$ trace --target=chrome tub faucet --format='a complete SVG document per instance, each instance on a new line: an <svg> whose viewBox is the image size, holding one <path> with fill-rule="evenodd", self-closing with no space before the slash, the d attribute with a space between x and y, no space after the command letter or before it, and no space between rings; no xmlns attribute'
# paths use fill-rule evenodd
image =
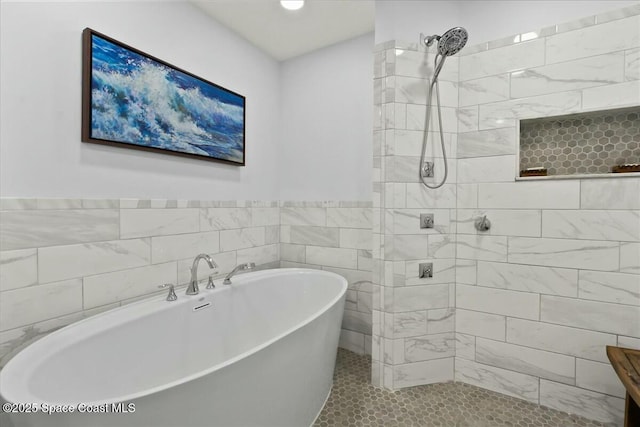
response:
<svg viewBox="0 0 640 427"><path fill-rule="evenodd" d="M197 271L199 262L201 260L205 260L211 269L219 268L218 266L209 255L203 253L196 256L193 262L191 269L191 278L190 283L186 291L186 295L197 295L199 292Z"/></svg>
<svg viewBox="0 0 640 427"><path fill-rule="evenodd" d="M228 285L232 284L231 280L230 279L237 273L241 271L247 271L251 270L255 268L255 263L251 262L247 263L244 263L237 266L226 276L223 282L224 285Z"/></svg>

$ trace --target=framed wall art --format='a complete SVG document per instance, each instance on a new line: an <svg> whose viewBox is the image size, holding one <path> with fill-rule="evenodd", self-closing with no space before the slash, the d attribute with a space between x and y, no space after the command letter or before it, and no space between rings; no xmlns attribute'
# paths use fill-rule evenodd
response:
<svg viewBox="0 0 640 427"><path fill-rule="evenodd" d="M82 141L121 147L125 147L241 165L245 165L245 97L199 77L88 28L83 31L83 88Z"/></svg>

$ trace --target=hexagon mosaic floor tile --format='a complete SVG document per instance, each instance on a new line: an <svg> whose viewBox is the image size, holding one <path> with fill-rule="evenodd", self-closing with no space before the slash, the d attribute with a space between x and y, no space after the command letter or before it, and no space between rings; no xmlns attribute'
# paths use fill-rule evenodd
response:
<svg viewBox="0 0 640 427"><path fill-rule="evenodd" d="M446 383L406 388L393 392L372 386L370 382L371 362L369 358L339 348L332 392L314 427L356 426L423 427L435 426L442 427L501 427L505 426L524 427L593 427L606 425L582 418L546 408L521 400L462 383Z"/></svg>
<svg viewBox="0 0 640 427"><path fill-rule="evenodd" d="M640 163L640 109L617 112L604 112L569 116L564 118L521 121L520 136L520 169L543 167L547 169L549 175L598 174L610 173L613 166L631 163Z"/></svg>

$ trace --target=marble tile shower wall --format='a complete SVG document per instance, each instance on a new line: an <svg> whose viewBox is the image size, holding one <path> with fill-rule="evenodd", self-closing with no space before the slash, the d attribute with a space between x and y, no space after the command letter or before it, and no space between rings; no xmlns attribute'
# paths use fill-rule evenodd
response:
<svg viewBox="0 0 640 427"><path fill-rule="evenodd" d="M32 340L75 321L158 292L157 286L164 283L186 284L190 277L189 270L194 256L203 252L211 254L220 267L216 278L231 270L236 264L251 261L265 268L280 266L281 202L143 200L133 199L108 200L72 199L2 199L0 207L0 367L16 351ZM365 352L366 316L370 299L367 271L367 250L359 232L371 218L364 203L335 202L336 209L323 208L330 226L339 236L338 247L355 249L337 249L353 252L358 264L342 264L343 255L310 249L305 260L317 267L336 268L352 281L342 342L348 348ZM282 207L287 242L313 236L318 228L303 226L304 220L296 222L289 207ZM203 265L199 270L200 279L206 279L211 272ZM310 215L309 221L317 221L318 215ZM289 258L289 247L285 247L285 258ZM338 206L354 206L343 209Z"/></svg>
<svg viewBox="0 0 640 427"><path fill-rule="evenodd" d="M434 55L411 45L392 42L377 46L375 54L374 86L373 229L373 315L372 380L375 385L393 389L421 384L453 380L454 374L455 336L454 332L455 240L456 175L455 162L450 162L449 182L436 191L426 190L418 181L418 169L426 111L426 97L427 77L432 74ZM455 155L457 124L456 110L458 101L458 58L449 58L441 74L440 91L442 103L442 123L446 149L450 157ZM434 182L443 177L442 150L434 141L439 124L434 114L432 118L433 127L429 139L428 159L436 162ZM420 262L433 262L434 278L419 278L418 270ZM420 213L433 213L436 226L432 229L420 229Z"/></svg>
<svg viewBox="0 0 640 427"><path fill-rule="evenodd" d="M340 340L340 347L362 354L371 354L372 311L371 256L371 231L372 223L370 202L283 202L281 209L281 245L280 250L282 267L298 267L322 269L340 274L348 280L349 286L347 293Z"/></svg>
<svg viewBox="0 0 640 427"><path fill-rule="evenodd" d="M537 38L517 43L501 41L463 51L460 61L458 142L457 149L457 260L471 266L456 277L456 348L455 379L599 421L622 423L624 390L608 362L604 346L615 345L640 348L640 178L607 177L602 179L534 180L516 182L517 119L640 105L640 7L635 7L542 30ZM473 225L474 217L487 214L493 225L489 232L477 233ZM517 40L527 40L532 34L517 35Z"/></svg>

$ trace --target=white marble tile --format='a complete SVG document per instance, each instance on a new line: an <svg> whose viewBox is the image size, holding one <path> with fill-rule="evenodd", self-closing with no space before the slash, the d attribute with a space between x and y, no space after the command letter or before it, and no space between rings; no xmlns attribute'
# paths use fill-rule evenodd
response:
<svg viewBox="0 0 640 427"><path fill-rule="evenodd" d="M368 315L368 323L371 324L372 302L373 304L372 297L372 292L357 291L358 298L357 301L357 311L364 313Z"/></svg>
<svg viewBox="0 0 640 427"><path fill-rule="evenodd" d="M515 263L557 267L578 268L608 271L618 270L619 264L619 243L606 241L558 239L541 238L509 237L509 245L508 262Z"/></svg>
<svg viewBox="0 0 640 427"><path fill-rule="evenodd" d="M322 265L344 268L355 269L357 268L357 250L340 248L330 248L311 246L307 246L306 251L306 262L311 264Z"/></svg>
<svg viewBox="0 0 640 427"><path fill-rule="evenodd" d="M151 260L150 239L134 239L130 240L124 240L42 248L38 249L38 274L40 283L45 283L67 279L137 267L149 264Z"/></svg>
<svg viewBox="0 0 640 427"><path fill-rule="evenodd" d="M372 244L372 239L371 230L361 229L342 228L340 229L339 240L340 247L345 248L351 248L365 250L371 250Z"/></svg>
<svg viewBox="0 0 640 427"><path fill-rule="evenodd" d="M479 261L477 268L477 284L481 286L538 293L572 297L576 297L578 292L578 274L577 270L505 263Z"/></svg>
<svg viewBox="0 0 640 427"><path fill-rule="evenodd" d="M332 247L336 248L340 246L340 230L337 228L321 227L298 225L292 225L291 227L290 242L299 245L308 245Z"/></svg>
<svg viewBox="0 0 640 427"><path fill-rule="evenodd" d="M602 363L581 359L576 359L576 386L598 392L622 398L625 398L625 389L610 363Z"/></svg>
<svg viewBox="0 0 640 427"><path fill-rule="evenodd" d="M575 358L555 353L482 338L476 338L476 362L497 367L552 380L568 384L575 384Z"/></svg>
<svg viewBox="0 0 640 427"><path fill-rule="evenodd" d="M393 384L394 388L412 387L412 386L452 381L454 377L454 357L439 359L393 366Z"/></svg>
<svg viewBox="0 0 640 427"><path fill-rule="evenodd" d="M294 262L305 263L306 261L306 246L302 245L297 245L284 243L280 243L280 252L281 260Z"/></svg>
<svg viewBox="0 0 640 427"><path fill-rule="evenodd" d="M306 225L323 226L327 225L327 208L304 208L298 207L294 208L284 207L281 210L281 225Z"/></svg>
<svg viewBox="0 0 640 427"><path fill-rule="evenodd" d="M607 345L616 345L616 336L611 334L541 322L509 318L506 327L506 338L507 342L582 358L604 362L608 361L605 349Z"/></svg>
<svg viewBox="0 0 640 427"><path fill-rule="evenodd" d="M457 108L458 126L458 132L470 132L479 130L479 110L478 106L473 106L469 107Z"/></svg>
<svg viewBox="0 0 640 427"><path fill-rule="evenodd" d="M488 313L528 319L535 320L539 318L540 298L538 294L493 288L489 288L459 284L456 287L456 307L469 310L480 311Z"/></svg>
<svg viewBox="0 0 640 427"><path fill-rule="evenodd" d="M634 106L640 104L640 81L636 80L622 83L592 88L583 90L582 94L583 98L582 104L584 109L590 110L597 109L602 109L616 107Z"/></svg>
<svg viewBox="0 0 640 427"><path fill-rule="evenodd" d="M461 107L472 105L482 104L509 99L509 74L502 74L473 80L469 80L459 83L459 98Z"/></svg>
<svg viewBox="0 0 640 427"><path fill-rule="evenodd" d="M30 210L37 209L37 199L23 198L6 198L2 197L4 198L0 198L0 211L9 210Z"/></svg>
<svg viewBox="0 0 640 427"><path fill-rule="evenodd" d="M622 417L624 410L624 400L622 399L559 383L549 381L542 379L540 382L540 404L560 411L576 414L597 421L618 425L622 425Z"/></svg>
<svg viewBox="0 0 640 427"><path fill-rule="evenodd" d="M161 264L97 275L85 277L83 281L83 300L85 309L91 308L114 303L128 299L154 293L159 291L158 286L167 283L177 285L177 266L175 262Z"/></svg>
<svg viewBox="0 0 640 427"><path fill-rule="evenodd" d="M640 275L632 274L601 272L581 270L579 276L579 298L600 301L640 306Z"/></svg>
<svg viewBox="0 0 640 427"><path fill-rule="evenodd" d="M542 295L540 313L541 321L580 328L635 337L640 337L640 307L584 300Z"/></svg>
<svg viewBox="0 0 640 427"><path fill-rule="evenodd" d="M550 237L584 239L605 240L636 241L640 241L640 211L615 211L561 210L543 211L542 224L542 237Z"/></svg>
<svg viewBox="0 0 640 427"><path fill-rule="evenodd" d="M625 80L640 80L640 48L636 48L625 51Z"/></svg>
<svg viewBox="0 0 640 427"><path fill-rule="evenodd" d="M252 213L250 208L237 208L233 207L227 208L221 207L223 208L206 208L200 209L200 231L211 231L218 230L242 228L251 226L252 222Z"/></svg>
<svg viewBox="0 0 640 427"><path fill-rule="evenodd" d="M515 126L518 119L545 117L560 115L581 111L582 105L582 95L580 91L570 91L543 95L481 105L479 107L479 129L488 129Z"/></svg>
<svg viewBox="0 0 640 427"><path fill-rule="evenodd" d="M428 334L438 334L448 332L454 333L455 327L455 308L444 308L442 309L436 309L428 310L427 315L427 330ZM451 289L453 285L450 285L450 298L452 293Z"/></svg>
<svg viewBox="0 0 640 427"><path fill-rule="evenodd" d="M401 49L402 54L396 56L395 63L395 74L399 76L406 76L420 78L427 78L433 75L433 70L434 56L433 52L417 51ZM439 78L445 81L449 81L458 82L458 57L447 58L446 64L443 68Z"/></svg>
<svg viewBox="0 0 640 427"><path fill-rule="evenodd" d="M446 258L455 258L456 254L456 237L452 234L433 234L428 236L428 254L427 258L445 259Z"/></svg>
<svg viewBox="0 0 640 427"><path fill-rule="evenodd" d="M397 260L406 260L423 259L429 257L429 245L427 236L421 235L395 235L393 238L393 248L385 247L386 254L388 259Z"/></svg>
<svg viewBox="0 0 640 427"><path fill-rule="evenodd" d="M457 241L457 258L479 260L502 261L507 261L507 237L503 236L477 235L458 234L456 237Z"/></svg>
<svg viewBox="0 0 640 427"><path fill-rule="evenodd" d="M327 218L327 226L332 227L342 227L355 228L370 229L372 225L372 208L328 208L326 212Z"/></svg>
<svg viewBox="0 0 640 427"><path fill-rule="evenodd" d="M478 206L484 208L541 209L578 209L580 205L580 181L574 181L536 182L492 183L479 184L478 193Z"/></svg>
<svg viewBox="0 0 640 427"><path fill-rule="evenodd" d="M546 63L548 64L565 61L633 48L640 44L640 15L618 20L577 30L559 34L546 38Z"/></svg>
<svg viewBox="0 0 640 427"><path fill-rule="evenodd" d="M477 260L470 260L456 259L456 283L467 284L477 284Z"/></svg>
<svg viewBox="0 0 640 427"><path fill-rule="evenodd" d="M119 209L120 205L120 199L82 199L82 209Z"/></svg>
<svg viewBox="0 0 640 427"><path fill-rule="evenodd" d="M127 198L123 199L120 199L120 209L128 209L147 208L151 208L151 201L148 199Z"/></svg>
<svg viewBox="0 0 640 427"><path fill-rule="evenodd" d="M410 363L455 356L455 343L454 332L428 335L420 337L408 338L404 340L404 361Z"/></svg>
<svg viewBox="0 0 640 427"><path fill-rule="evenodd" d="M151 238L151 246L152 262L155 264L175 260L189 258L193 258L199 254L204 253L212 255L220 252L220 236L218 231L207 232L155 237Z"/></svg>
<svg viewBox="0 0 640 427"><path fill-rule="evenodd" d="M541 212L538 210L510 210L500 209L496 210L480 209L462 209L458 208L457 213L456 228L458 233L503 236L539 237L541 232ZM475 223L476 219L486 215L491 222L491 229L481 232L475 229Z"/></svg>
<svg viewBox="0 0 640 427"><path fill-rule="evenodd" d="M640 243L620 243L620 271L624 273L640 274Z"/></svg>
<svg viewBox="0 0 640 427"><path fill-rule="evenodd" d="M452 184L446 184L439 188L434 190L425 188L425 186L419 183L406 184L406 208L437 208L441 209L450 208L456 208L456 186Z"/></svg>
<svg viewBox="0 0 640 427"><path fill-rule="evenodd" d="M82 310L82 279L77 279L64 281L6 291L2 292L0 300L0 331L3 331L61 316Z"/></svg>
<svg viewBox="0 0 640 427"><path fill-rule="evenodd" d="M424 135L423 130L394 130L394 144L392 153L386 153L387 155L410 156L419 156L421 152ZM425 152L425 156L429 158L443 158L442 152L440 134L437 132L430 131L427 138L427 146ZM449 133L443 134L447 156L451 156L454 149L453 142L455 138L455 134Z"/></svg>
<svg viewBox="0 0 640 427"><path fill-rule="evenodd" d="M595 16L597 25L599 24L616 20L640 14L640 4L636 3L631 6L624 7L606 11Z"/></svg>
<svg viewBox="0 0 640 427"><path fill-rule="evenodd" d="M399 76L395 76L395 103L402 103L426 105L426 101L429 82L428 79ZM443 80L439 81L441 106L446 107L458 107L458 90L455 83L450 81ZM434 88L433 100L435 100L435 90Z"/></svg>
<svg viewBox="0 0 640 427"><path fill-rule="evenodd" d="M244 249L236 250L238 264L250 262L254 262L257 266L264 264L279 262L279 244L270 244L272 245L267 245Z"/></svg>
<svg viewBox="0 0 640 427"><path fill-rule="evenodd" d="M538 378L531 376L491 366L485 365L461 358L456 358L455 365L456 365L455 380L474 385L500 393L537 403L539 390L538 383Z"/></svg>
<svg viewBox="0 0 640 427"><path fill-rule="evenodd" d="M277 207L263 207L257 208L252 208L251 216L252 226L267 226L280 225L280 209Z"/></svg>
<svg viewBox="0 0 640 427"><path fill-rule="evenodd" d="M448 307L449 299L449 285L431 285L403 287L394 288L392 301L385 300L385 310L393 313L431 309L444 308Z"/></svg>
<svg viewBox="0 0 640 427"><path fill-rule="evenodd" d="M0 249L5 250L12 250L97 241L118 239L119 235L118 228L118 211L109 209L88 209L80 210L68 209L64 210L50 209L52 210L3 211L0 217Z"/></svg>
<svg viewBox="0 0 640 427"><path fill-rule="evenodd" d="M457 140L457 154L459 159L467 158L516 154L516 145L518 140L515 128L510 127L508 128L502 128L470 132L459 133Z"/></svg>
<svg viewBox="0 0 640 427"><path fill-rule="evenodd" d="M342 323L342 329L349 330L366 334L370 335L372 330L371 319L371 314L345 309L343 314Z"/></svg>
<svg viewBox="0 0 640 427"><path fill-rule="evenodd" d="M455 342L456 354L455 353L456 358L461 358L469 360L475 360L475 346L476 336L468 335L460 333L456 333L455 336L456 344Z"/></svg>
<svg viewBox="0 0 640 427"><path fill-rule="evenodd" d="M456 188L457 194L457 206L459 209L470 208L476 208L478 205L478 184L457 184Z"/></svg>
<svg viewBox="0 0 640 427"><path fill-rule="evenodd" d="M248 228L229 230L224 230L220 231L220 250L224 252L229 251L265 245L265 227L252 227Z"/></svg>
<svg viewBox="0 0 640 427"><path fill-rule="evenodd" d="M475 336L479 336L496 340L505 340L505 329L506 321L504 316L462 309L457 306L456 311L456 332Z"/></svg>
<svg viewBox="0 0 640 427"><path fill-rule="evenodd" d="M460 58L460 81L475 79L487 76L500 74L526 68L534 67L545 63L545 44L544 39L538 39L501 48L486 51L464 56Z"/></svg>
<svg viewBox="0 0 640 427"><path fill-rule="evenodd" d="M122 209L120 215L120 234L121 238L131 238L190 233L199 231L199 209Z"/></svg>
<svg viewBox="0 0 640 427"><path fill-rule="evenodd" d="M38 282L37 265L37 249L23 249L25 250L6 251L0 252L0 291L4 291L14 289L31 286Z"/></svg>
<svg viewBox="0 0 640 427"><path fill-rule="evenodd" d="M358 354L365 354L364 341L364 334L357 332L342 329L340 335L338 347L351 351Z"/></svg>
<svg viewBox="0 0 640 427"><path fill-rule="evenodd" d="M607 54L538 67L511 73L511 97L519 98L560 92L619 83L623 81L624 67L624 52L615 52Z"/></svg>
<svg viewBox="0 0 640 427"><path fill-rule="evenodd" d="M280 243L280 226L278 225L274 225L270 226L266 226L265 229L265 244L273 244Z"/></svg>
<svg viewBox="0 0 640 427"><path fill-rule="evenodd" d="M406 111L406 130L425 130L426 109L426 105L407 104ZM458 130L458 120L457 109L452 107L441 107L442 127L444 133L456 133ZM437 113L437 109L433 108L429 128L433 132L439 132L440 128Z"/></svg>
<svg viewBox="0 0 640 427"><path fill-rule="evenodd" d="M516 174L516 162L515 155L505 155L501 156L497 156L459 159L457 162L458 165L457 170L458 171L457 182L462 183L502 182L514 182Z"/></svg>
<svg viewBox="0 0 640 427"><path fill-rule="evenodd" d="M636 210L640 209L640 180L636 179L608 179L604 180L581 180L581 202L580 207L583 209L607 209Z"/></svg>
<svg viewBox="0 0 640 427"><path fill-rule="evenodd" d="M427 333L427 312L424 310L420 311L416 311L397 313L393 315L393 337L395 338L412 337L426 335Z"/></svg>
<svg viewBox="0 0 640 427"><path fill-rule="evenodd" d="M82 208L82 199L77 199L51 198L37 198L37 209L47 210L50 209L78 209Z"/></svg>
<svg viewBox="0 0 640 427"><path fill-rule="evenodd" d="M617 345L621 347L636 349L640 350L640 338L635 338L622 336L618 336L618 338Z"/></svg>

